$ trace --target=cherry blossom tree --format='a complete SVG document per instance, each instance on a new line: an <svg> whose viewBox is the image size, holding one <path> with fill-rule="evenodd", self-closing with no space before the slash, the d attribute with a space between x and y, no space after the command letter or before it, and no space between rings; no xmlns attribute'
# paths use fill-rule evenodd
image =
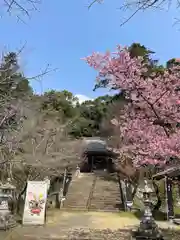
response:
<svg viewBox="0 0 180 240"><path fill-rule="evenodd" d="M147 66L143 65L143 62L141 58L131 58L127 49L118 46L116 52L112 53L108 52L104 54L94 53L84 59L88 65L98 71L97 82L108 78L109 87L116 87L116 89L123 90L125 91L128 102L121 111L119 109L119 116L111 120L111 123L118 127L120 130L122 144L119 149L119 153L126 154L132 158L135 165L142 165L146 163L151 164L164 164L173 157L180 158L180 130L179 126L180 120L180 72L178 67L171 67L159 75L153 74L147 78L142 77L147 70Z"/></svg>

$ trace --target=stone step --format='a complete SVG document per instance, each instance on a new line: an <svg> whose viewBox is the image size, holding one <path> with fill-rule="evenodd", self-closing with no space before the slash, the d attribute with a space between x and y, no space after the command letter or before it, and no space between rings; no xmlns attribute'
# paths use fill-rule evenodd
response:
<svg viewBox="0 0 180 240"><path fill-rule="evenodd" d="M119 209L119 207L111 205L107 206L101 205L98 205L94 206L89 206L88 209Z"/></svg>
<svg viewBox="0 0 180 240"><path fill-rule="evenodd" d="M118 209L112 208L114 209L103 209L93 208L89 208L88 211L92 211L101 212L120 212L120 210Z"/></svg>
<svg viewBox="0 0 180 240"><path fill-rule="evenodd" d="M93 195L102 196L115 196L119 195L120 197L120 192L118 191L111 192L111 191L106 190L101 192L99 191L95 191L94 190Z"/></svg>
<svg viewBox="0 0 180 240"><path fill-rule="evenodd" d="M76 185L78 184L74 182L73 182L70 184L74 185L73 189L80 189L78 188L80 187ZM92 186L87 184L85 188L85 186L81 186L80 188L82 189L86 189L88 186L88 188ZM80 184L79 182L78 185L81 185ZM85 184L85 183L84 182L84 184ZM70 187L71 187L71 186L70 185Z"/></svg>
<svg viewBox="0 0 180 240"><path fill-rule="evenodd" d="M72 206L73 207L67 207L63 208L63 211L69 211L67 210L74 211L88 211L88 209L84 207L78 207L80 206L76 207Z"/></svg>
<svg viewBox="0 0 180 240"><path fill-rule="evenodd" d="M110 192L112 191L105 192L108 190L100 192L98 191L99 192L94 191L94 195L103 195L101 196L107 195L111 195L109 196L113 195L117 195L121 193L118 191Z"/></svg>
<svg viewBox="0 0 180 240"><path fill-rule="evenodd" d="M88 188L92 186L91 185L87 185L85 186L87 187L83 186L80 187L76 185L78 184L74 182L73 184L73 182L70 184L74 185L73 188L73 189L77 189L81 188L82 189L86 189L88 186ZM79 182L78 185L80 185ZM85 183L84 182L84 184L85 184ZM70 187L71 187L71 186L70 185Z"/></svg>
<svg viewBox="0 0 180 240"><path fill-rule="evenodd" d="M100 193L107 194L112 194L110 193L114 194L113 193L115 194L120 192L120 190L118 189L113 190L111 189L104 189L98 190L100 189L94 189L94 193L97 194L95 193L100 194Z"/></svg>
<svg viewBox="0 0 180 240"><path fill-rule="evenodd" d="M114 200L112 201L116 200L119 200L121 198L119 197L110 197L106 196L102 197L101 195L101 197L97 196L94 196L90 199L92 200L96 200L96 199L101 201L110 200Z"/></svg>
<svg viewBox="0 0 180 240"><path fill-rule="evenodd" d="M120 208L118 207L107 207L101 206L97 206L95 207L88 207L88 209L93 210L99 209L104 210L120 210Z"/></svg>
<svg viewBox="0 0 180 240"><path fill-rule="evenodd" d="M118 183L115 183L106 181L100 177L98 177L94 189L93 195L90 201L91 206L88 208L93 210L93 209L97 211L99 210L103 211L103 209L107 210L108 211L119 211L119 210L116 206L116 205L121 203L120 196L119 187ZM68 209L78 211L78 209L85 210L88 202L89 196L92 186L94 178L94 174L82 174L81 173L80 178L74 178L71 183L67 197L66 202L65 200L63 210Z"/></svg>
<svg viewBox="0 0 180 240"><path fill-rule="evenodd" d="M74 179L71 181L72 183L75 182L81 183L82 182L86 182L88 184L90 183L87 181L95 179L93 178L87 178L89 179L85 178L80 178L78 179Z"/></svg>
<svg viewBox="0 0 180 240"><path fill-rule="evenodd" d="M103 198L94 198L94 197L90 199L91 203L92 201L95 202L97 201L98 202L115 202L120 200L120 198L110 198L106 197L102 199Z"/></svg>
<svg viewBox="0 0 180 240"><path fill-rule="evenodd" d="M91 205L98 204L108 205L109 204L117 204L121 202L119 201L112 201L114 202L110 201L104 201L106 202L98 201L91 201Z"/></svg>
<svg viewBox="0 0 180 240"><path fill-rule="evenodd" d="M120 194L109 195L107 194L93 194L93 197L104 198L104 197L108 197L114 199L112 198L120 197Z"/></svg>
<svg viewBox="0 0 180 240"><path fill-rule="evenodd" d="M94 197L90 199L91 203L92 201L94 202L98 201L96 202L113 202L111 201L115 202L120 200L120 198L107 198L101 199L103 198L99 199L101 198L94 198Z"/></svg>
<svg viewBox="0 0 180 240"><path fill-rule="evenodd" d="M72 207L68 208L70 207L66 208L63 208L62 211L80 211L85 212L83 211L88 211L88 209L84 208Z"/></svg>
<svg viewBox="0 0 180 240"><path fill-rule="evenodd" d="M65 210L66 208L69 209L86 209L86 206L74 205L69 205L64 208Z"/></svg>
<svg viewBox="0 0 180 240"><path fill-rule="evenodd" d="M73 196L75 193L78 198L80 195L83 196L83 195L88 194L89 196L90 188L88 192L86 188L86 191L71 191L71 193L68 194L68 196ZM82 195L82 194L84 194Z"/></svg>
<svg viewBox="0 0 180 240"><path fill-rule="evenodd" d="M121 199L120 195L119 184L118 183L114 183L105 181L100 178L98 178L97 181L97 183L94 189L93 196L92 196L89 208L89 210L91 210L100 211L98 210L105 211L118 212L119 210L118 205L121 204Z"/></svg>
<svg viewBox="0 0 180 240"><path fill-rule="evenodd" d="M97 194L99 195L93 194L93 198L97 197L95 198L103 199L107 197L110 199L114 199L119 197L120 199L120 195L118 194L111 196L113 195L107 195L103 194L105 195L101 195Z"/></svg>
<svg viewBox="0 0 180 240"><path fill-rule="evenodd" d="M74 186L71 187L70 185L70 187L73 189L71 190L75 192L76 191L77 192L82 191L80 192L85 191L89 191L87 189L91 188L92 185L88 186L87 185L85 189L85 187L81 187L75 186L75 183Z"/></svg>
<svg viewBox="0 0 180 240"><path fill-rule="evenodd" d="M87 201L89 198L89 196L84 196L80 198L81 197L78 198L73 196L69 196L68 195L69 199L68 198L64 201L66 202L73 201L79 202L80 201Z"/></svg>
<svg viewBox="0 0 180 240"><path fill-rule="evenodd" d="M89 194L90 192L90 188L88 192L86 188L86 191L70 191L72 192L67 195L71 196L75 194L77 195L75 196L81 196L79 195L84 196L86 194L90 195Z"/></svg>
<svg viewBox="0 0 180 240"><path fill-rule="evenodd" d="M80 176L82 177L78 178L74 178L69 188L69 192L68 192L66 201L64 203L63 209L72 209L76 208L81 209L86 209L86 205L89 197L90 191L91 190L94 178L94 175L92 174L82 174Z"/></svg>
<svg viewBox="0 0 180 240"><path fill-rule="evenodd" d="M74 194L71 194L67 195L67 201L68 199L69 198L78 200L81 199L85 199L89 198L89 191L88 194L84 193L85 194L76 194L78 193Z"/></svg>
<svg viewBox="0 0 180 240"><path fill-rule="evenodd" d="M95 192L97 191L93 192L93 195L105 196L106 195L113 196L120 195L120 192L116 191L112 192L111 191L107 192L102 191L104 192ZM106 191L107 191L107 190L106 189Z"/></svg>
<svg viewBox="0 0 180 240"><path fill-rule="evenodd" d="M69 202L66 204L63 205L66 206L64 205L68 206L72 206L70 205L75 206L82 206L80 205L85 206L87 205L87 202L83 202L85 203L81 202L80 203L74 202Z"/></svg>
<svg viewBox="0 0 180 240"><path fill-rule="evenodd" d="M113 204L109 205L98 204L100 205L96 204L98 205L92 205L88 207L91 208L101 208L99 209L104 208L119 208L119 206Z"/></svg>
<svg viewBox="0 0 180 240"><path fill-rule="evenodd" d="M100 192L98 191L104 192L108 191L109 192L113 192L111 193L115 192L119 192L120 191L118 187L113 189L111 188L112 189L108 188L110 189L104 188L102 188L101 186L97 188L94 188L94 192Z"/></svg>
<svg viewBox="0 0 180 240"><path fill-rule="evenodd" d="M95 191L94 190L93 195L102 196L107 196L105 195L111 196L115 196L120 195L120 192L118 191L110 192L112 191L105 190L101 192L99 191Z"/></svg>
<svg viewBox="0 0 180 240"><path fill-rule="evenodd" d="M80 199L84 199L89 198L89 191L87 195L87 193L83 193L79 194L77 193L75 194L71 194L67 195L67 200L68 198L68 197L74 199L78 199L76 200Z"/></svg>
<svg viewBox="0 0 180 240"><path fill-rule="evenodd" d="M105 184L107 185L103 184L105 185L101 184L95 185L98 187L102 187L103 189L107 188L111 189L109 188L113 189L120 186L117 184L118 185L113 185L109 184L111 185ZM97 181L98 181L98 180L97 179Z"/></svg>
<svg viewBox="0 0 180 240"><path fill-rule="evenodd" d="M116 189L99 189L101 190L97 189L94 189L95 194L96 193L99 193L99 190L102 194L105 190L105 193L107 190L109 194L109 192L116 193L120 191L117 187Z"/></svg>
<svg viewBox="0 0 180 240"><path fill-rule="evenodd" d="M117 206L121 204L121 202L110 202L112 203L108 202L110 203L105 203L95 202L93 203L91 202L90 206L113 206L113 207Z"/></svg>
<svg viewBox="0 0 180 240"><path fill-rule="evenodd" d="M90 201L97 201L95 200L100 201L118 201L121 199L117 197L118 198L107 198L109 197L102 198L94 197L90 199L92 200Z"/></svg>
<svg viewBox="0 0 180 240"><path fill-rule="evenodd" d="M121 204L121 202L117 202L113 203L115 202L111 203L106 203L94 202L96 203L91 203L90 206L95 206L93 207L98 206L113 206L114 207Z"/></svg>
<svg viewBox="0 0 180 240"><path fill-rule="evenodd" d="M65 208L68 207L81 207L86 208L86 204L78 204L68 203L70 204L66 204Z"/></svg>
<svg viewBox="0 0 180 240"><path fill-rule="evenodd" d="M92 206L88 208L91 209L108 209L106 210L110 209L108 210L113 209L120 209L118 207L108 206Z"/></svg>
<svg viewBox="0 0 180 240"><path fill-rule="evenodd" d="M119 184L118 183L114 184L105 182L105 184L101 183L97 183L97 186L102 186L104 188L108 188L113 187L111 188L118 187L119 187ZM98 180L97 179L97 181L98 181Z"/></svg>
<svg viewBox="0 0 180 240"><path fill-rule="evenodd" d="M86 206L87 202L88 201L84 202L79 202L79 203L71 201L71 202L66 203L66 205L76 205L74 206L81 205Z"/></svg>

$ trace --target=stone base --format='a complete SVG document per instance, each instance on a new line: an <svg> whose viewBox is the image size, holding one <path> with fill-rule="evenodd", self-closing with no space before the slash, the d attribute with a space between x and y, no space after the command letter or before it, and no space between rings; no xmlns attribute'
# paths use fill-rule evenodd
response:
<svg viewBox="0 0 180 240"><path fill-rule="evenodd" d="M138 230L138 231L132 233L132 235L133 239L138 240L164 240L163 235L162 237L161 233L158 232L154 233L151 231L142 232Z"/></svg>
<svg viewBox="0 0 180 240"><path fill-rule="evenodd" d="M8 216L8 218L2 218L1 216L0 223L0 230L4 230L5 231L14 227L16 227L16 224L17 226L16 220L15 220L13 215L9 215L11 216Z"/></svg>
<svg viewBox="0 0 180 240"><path fill-rule="evenodd" d="M164 240L164 239L161 232L158 228L158 227L153 218L148 219L144 218L143 218L138 229L137 230L132 232L132 236L137 240Z"/></svg>

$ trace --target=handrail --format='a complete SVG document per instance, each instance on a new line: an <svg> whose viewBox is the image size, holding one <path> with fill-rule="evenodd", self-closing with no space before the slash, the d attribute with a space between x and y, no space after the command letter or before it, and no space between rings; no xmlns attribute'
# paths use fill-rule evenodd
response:
<svg viewBox="0 0 180 240"><path fill-rule="evenodd" d="M95 174L94 177L93 181L89 195L86 206L86 208L89 212L90 204L91 206L91 202L93 195L94 191L97 179L97 177Z"/></svg>

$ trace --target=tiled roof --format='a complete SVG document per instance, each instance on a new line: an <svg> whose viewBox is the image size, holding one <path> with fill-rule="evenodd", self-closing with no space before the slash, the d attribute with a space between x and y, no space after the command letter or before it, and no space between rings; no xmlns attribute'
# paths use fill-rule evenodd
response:
<svg viewBox="0 0 180 240"><path fill-rule="evenodd" d="M164 170L154 175L153 178L159 180L165 177L166 176L172 177L176 177L180 176L180 165L173 165L175 166L170 166L168 167Z"/></svg>

